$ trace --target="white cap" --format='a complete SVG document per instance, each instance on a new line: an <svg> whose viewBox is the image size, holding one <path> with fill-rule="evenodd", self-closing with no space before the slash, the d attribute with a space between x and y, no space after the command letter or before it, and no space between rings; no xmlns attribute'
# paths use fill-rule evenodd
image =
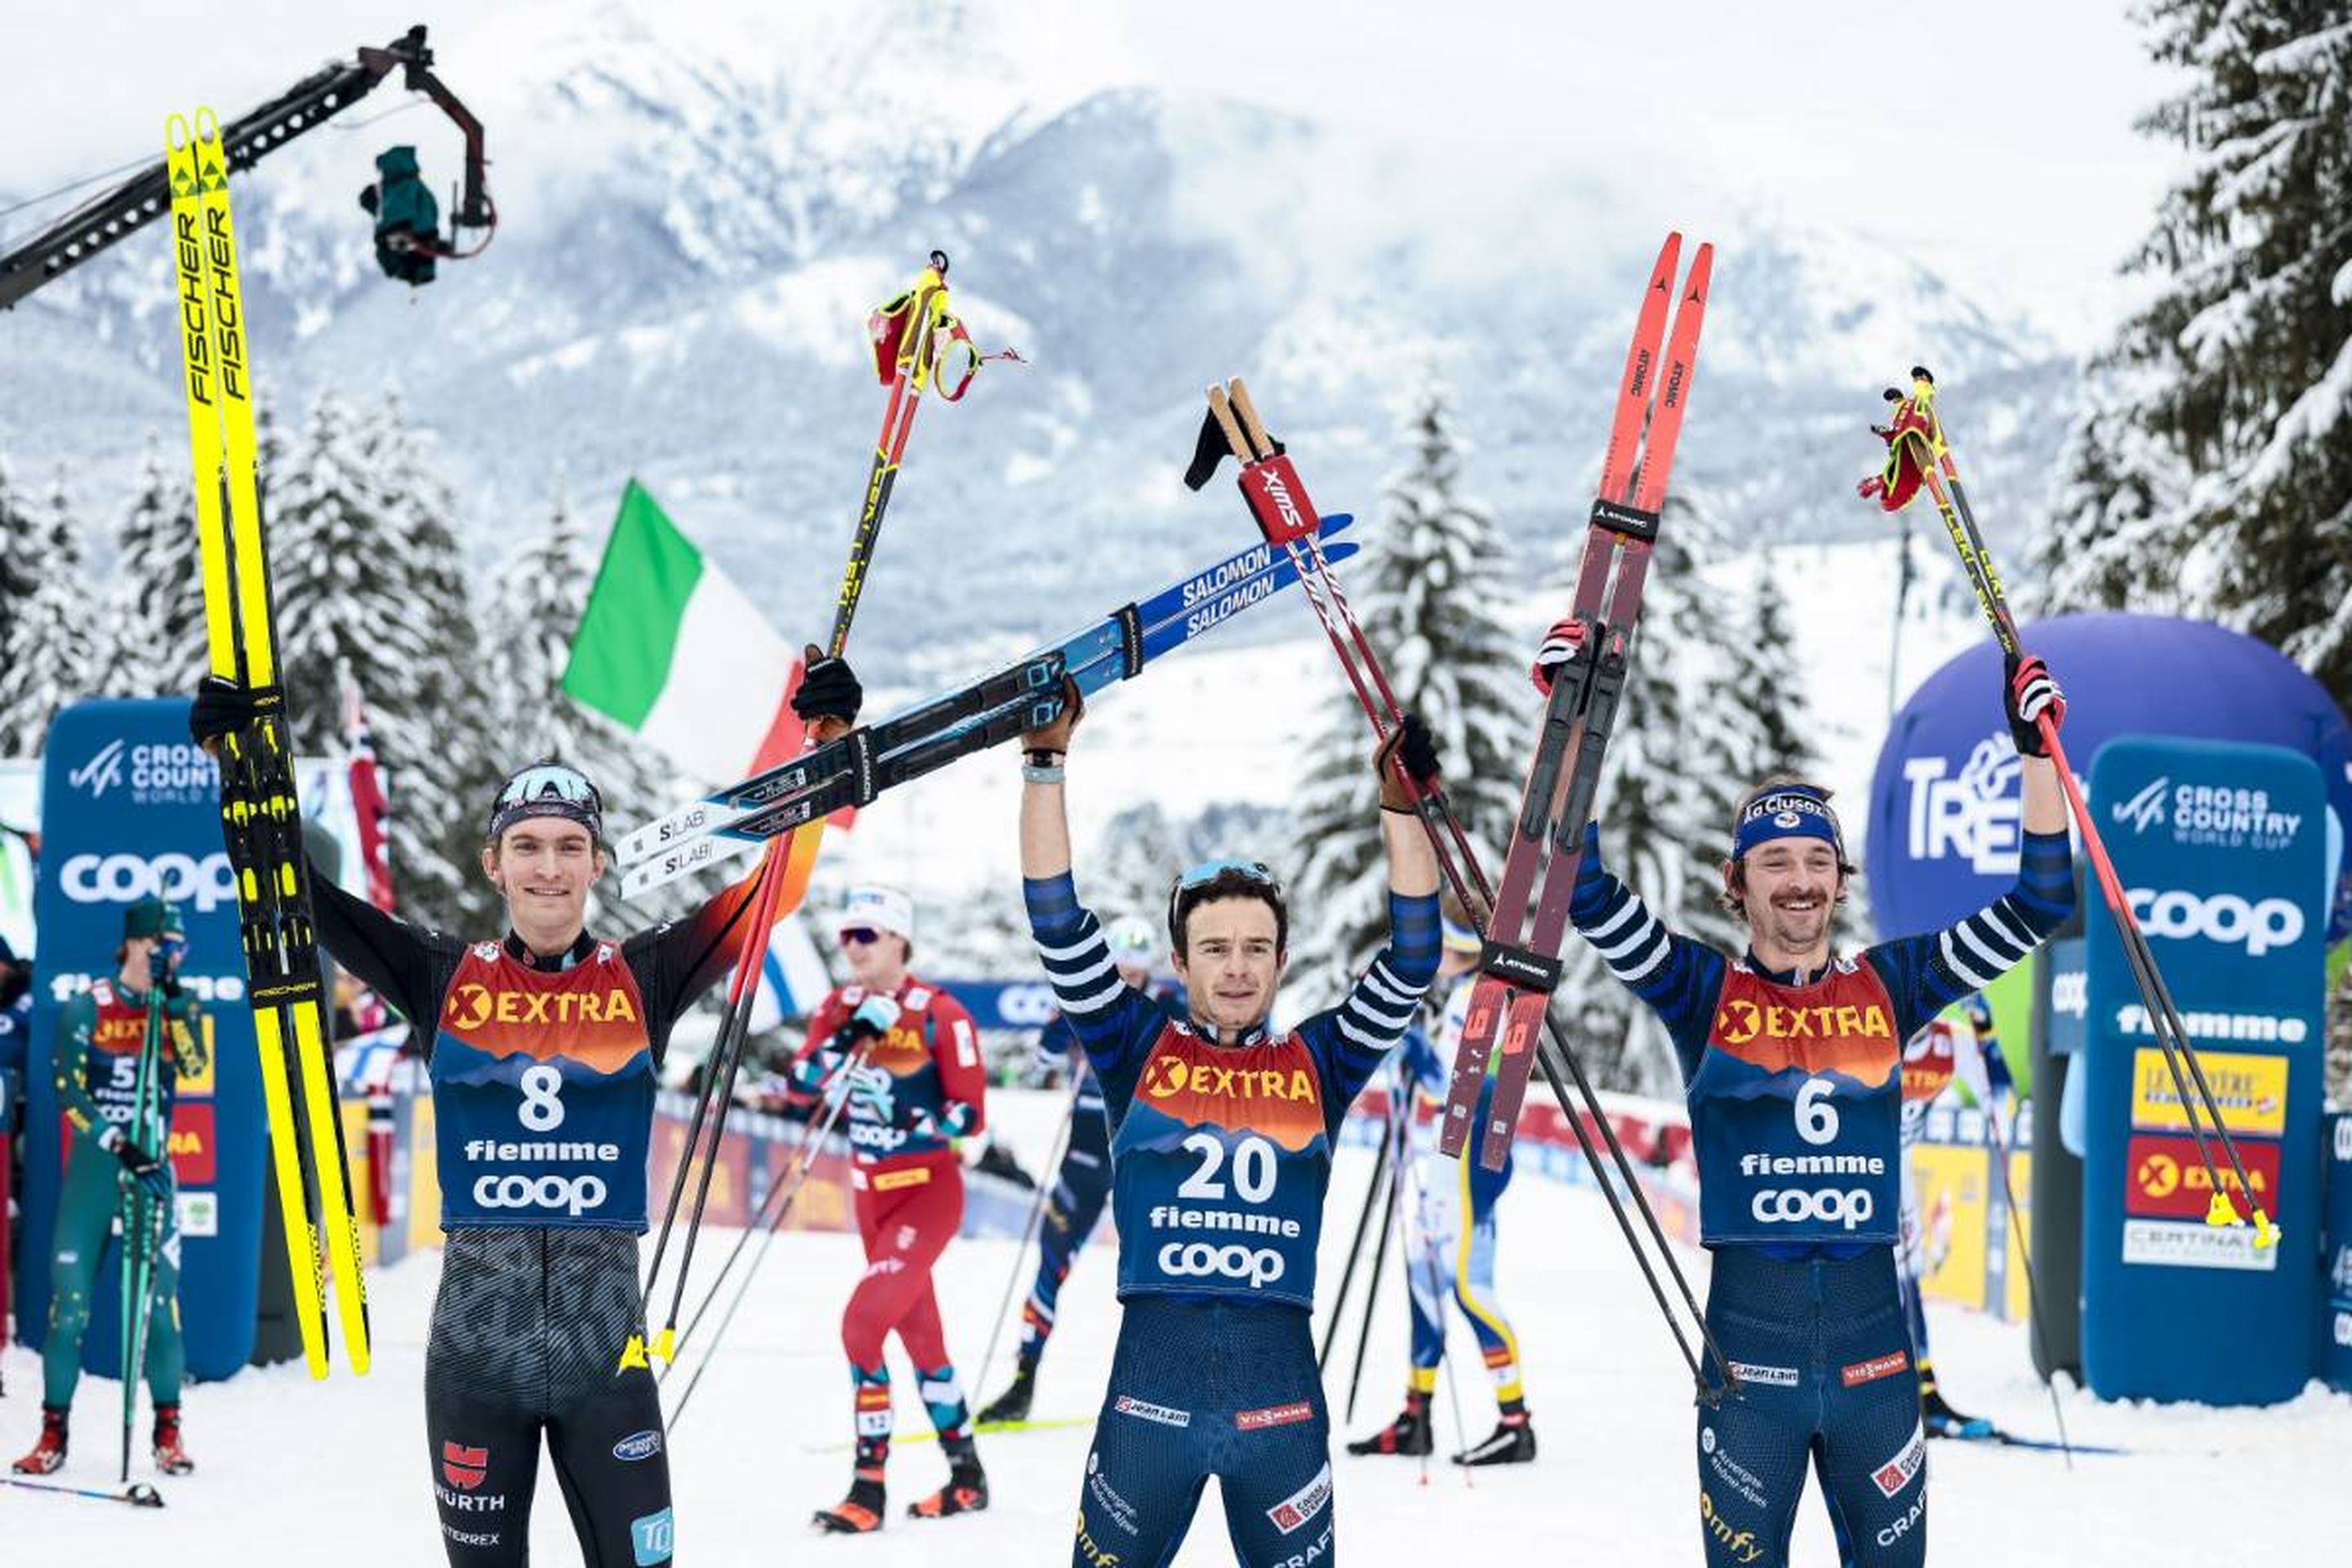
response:
<svg viewBox="0 0 2352 1568"><path fill-rule="evenodd" d="M896 933L911 942L915 933L913 904L908 895L899 889L878 886L854 888L848 894L836 923L837 932L858 928L869 928Z"/></svg>
<svg viewBox="0 0 2352 1568"><path fill-rule="evenodd" d="M1157 942L1155 934L1150 924L1139 917L1126 916L1112 922L1105 931L1105 938L1115 962L1138 964L1148 963L1156 957Z"/></svg>

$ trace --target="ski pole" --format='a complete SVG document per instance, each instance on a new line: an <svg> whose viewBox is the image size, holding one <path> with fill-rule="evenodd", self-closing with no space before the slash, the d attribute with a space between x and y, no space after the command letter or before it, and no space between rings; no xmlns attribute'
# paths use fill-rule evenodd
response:
<svg viewBox="0 0 2352 1568"><path fill-rule="evenodd" d="M2028 1285L2030 1322L2042 1363L2053 1367L2053 1375L2044 1378L2067 1468L2072 1471L2074 1453L2054 1382L2055 1359L2046 1340L2047 1330L2036 1279L2031 1261L2029 1237L2025 1229L2011 1173L2009 1147L1995 1110L1989 1102L1984 1109L2003 1189L2011 1231L2016 1242Z"/></svg>
<svg viewBox="0 0 2352 1568"><path fill-rule="evenodd" d="M665 1360L674 1355L677 1326L707 1205L709 1184L723 1150L726 1125L759 984L782 881L773 857L761 874L752 922L747 931L710 1070L719 1079L710 1131L685 1236L669 1309L659 1342Z"/></svg>
<svg viewBox="0 0 2352 1568"><path fill-rule="evenodd" d="M892 392L825 651L832 658L843 655L921 394L930 374L940 331L968 342L948 308L944 280L950 261L936 249L916 287L883 307L869 321L878 342L885 325L911 311L893 346ZM669 1318L649 1352L641 1335L633 1332L622 1353L621 1366L646 1364L648 1353L667 1359L676 1343L675 1329L714 1163L721 1146L732 1089L773 921L797 906L824 830L821 819L793 833L787 856L773 853L761 864L751 898L755 916L740 953L709 1071L720 1079L707 1153L688 1219ZM691 1161L712 1089L708 1082L672 1190L640 1310L650 1307L685 1180L685 1161ZM783 884L793 878L798 883L788 896Z"/></svg>
<svg viewBox="0 0 2352 1568"><path fill-rule="evenodd" d="M1285 448L1270 436L1239 377L1207 393L1209 409L1184 482L1197 491L1211 478L1223 457L1217 440L1244 468L1244 494L1262 534L1291 550L1305 589L1312 580L1332 590L1328 598L1309 594L1355 696L1382 742L1404 719L1377 655L1321 558L1299 560L1295 538L1315 532L1315 512ZM1675 1256L1637 1176L1579 1059L1547 1005L1541 1016L1549 1048L1539 1036L1535 1058L1585 1157L1706 1405L1713 1408L1738 1383ZM1496 894L1450 803L1438 789L1423 792L1407 776L1404 782L1448 887L1484 938L1492 925ZM1562 1079L1564 1064L1657 1253L1656 1263L1643 1244ZM1722 1372L1722 1383L1712 1384L1657 1276L1662 1262L1690 1315L1704 1351Z"/></svg>
<svg viewBox="0 0 2352 1568"><path fill-rule="evenodd" d="M674 1430L747 1295L769 1249L789 1215L824 1142L841 1119L847 1101L846 1089L837 1096L830 1095L822 1121L811 1123L797 1150L798 1158L768 1197L774 1212L763 1217L761 1240L714 1331L710 1344L669 1416L667 1425ZM690 1342L695 1328L715 1297L750 1235L748 1226L678 1342ZM863 1064L871 1042L863 1041L828 1080L826 1088Z"/></svg>
<svg viewBox="0 0 2352 1568"><path fill-rule="evenodd" d="M120 1481L128 1487L139 1384L143 1373L148 1326L148 1297L152 1288L160 1205L142 1181L124 1173L118 1176L123 1212L122 1257L122 1413ZM126 1134L145 1149L156 1132L160 1044L163 1022L161 977L150 973L144 1027ZM167 1136L154 1146L168 1172L170 1154Z"/></svg>
<svg viewBox="0 0 2352 1568"><path fill-rule="evenodd" d="M1394 1102L1400 1119L1398 1174L1410 1184L1400 1226L1405 1247L1410 1306L1412 1279L1417 1268L1427 1277L1429 1310L1438 1330L1440 1360L1436 1373L1445 1387L1459 1454L1470 1448L1450 1339L1452 1283L1426 1244L1430 1237L1417 1233L1416 1216L1428 1213L1421 1155L1411 1147L1412 1091L1400 1060L1392 1074ZM1421 1485L1428 1486L1431 1454L1422 1455ZM1468 1465L1460 1467L1465 1489L1475 1487ZM1470 1218L1466 1208L1456 1214L1456 1226L1466 1225ZM1433 1409L1429 1414L1433 1436Z"/></svg>
<svg viewBox="0 0 2352 1568"><path fill-rule="evenodd" d="M1028 1247L1038 1233L1045 1208L1073 1133L1078 1099L1083 1089L1087 1067L1082 1059L1073 1062L1071 1089L1057 1133L1039 1179L982 1362L971 1381L975 1388L984 1383L1020 1281Z"/></svg>
<svg viewBox="0 0 2352 1568"><path fill-rule="evenodd" d="M165 1506L163 1498L155 1488L146 1483L132 1483L119 1489L86 1488L53 1482L34 1480L0 1473L0 1484L60 1497L69 1497L121 1502L144 1508L161 1508Z"/></svg>
<svg viewBox="0 0 2352 1568"><path fill-rule="evenodd" d="M893 364L888 398L850 556L839 592L828 653L838 658L845 645L920 400L929 383L942 335L954 328L946 282L950 263L945 252L934 249L916 284L875 311L868 324L878 350L890 339Z"/></svg>
<svg viewBox="0 0 2352 1568"><path fill-rule="evenodd" d="M863 1041L819 1088L821 1112L804 1121L785 1170L763 1199L759 1212L739 1232L736 1240L686 1325L677 1335L675 1348L681 1349L693 1341L695 1331L731 1274L752 1233L779 1228L817 1153L839 1121L845 1099L833 1090L844 1073L863 1065L867 1047ZM675 1366L675 1355L656 1379L664 1383Z"/></svg>
<svg viewBox="0 0 2352 1568"><path fill-rule="evenodd" d="M1367 1279L1363 1314L1349 1385L1344 1420L1353 1422L1392 1228L1397 1213L1397 1181L1392 1172L1389 1184L1389 1201L1383 1207L1370 1275ZM1394 1163L1392 1123L1383 1132L1383 1163Z"/></svg>
<svg viewBox="0 0 2352 1568"><path fill-rule="evenodd" d="M2247 1223L2215 1166L2208 1139L2218 1140L2252 1215L2257 1250L2276 1245L2279 1232L2260 1203L2189 1035L2113 864L2060 739L2056 718L2045 710L2037 723L2107 907L2211 1189L2206 1222L2213 1226ZM1900 510L1925 484L1944 523L1979 605L2006 658L2013 661L2023 657L2022 646L1997 573L1978 528L1936 407L1934 378L1925 366L1913 366L1911 395L1887 390L1896 413L1884 434L1892 448L1885 476L1864 484L1864 499L1878 496L1885 510ZM2200 1125L2200 1103L2211 1131ZM1906 456L1916 461L1916 471L1904 467Z"/></svg>
<svg viewBox="0 0 2352 1568"><path fill-rule="evenodd" d="M1389 1171L1386 1160L1376 1160L1334 1300L1333 1307L1318 1354L1318 1374L1327 1369L1331 1352L1339 1337L1340 1326L1372 1215L1382 1201Z"/></svg>
<svg viewBox="0 0 2352 1568"><path fill-rule="evenodd" d="M698 1157L704 1155L706 1124L709 1125L709 1149L688 1230L688 1237L698 1226L711 1170L719 1154L726 1114L723 1105L715 1118L710 1114L723 1079L731 1089L730 1059L741 1037L734 1025L750 1011L744 1000L766 950L764 918L770 918L780 882L778 866L799 851L799 835L794 834L770 847L751 883L743 906L752 913L732 973L720 1026L703 1067L703 1079L685 1143L680 1149L652 1261L641 1290L638 1320L623 1348L616 1371L649 1364L649 1358L670 1361L676 1346L676 1300L661 1335L648 1342L645 1332L688 1179Z"/></svg>

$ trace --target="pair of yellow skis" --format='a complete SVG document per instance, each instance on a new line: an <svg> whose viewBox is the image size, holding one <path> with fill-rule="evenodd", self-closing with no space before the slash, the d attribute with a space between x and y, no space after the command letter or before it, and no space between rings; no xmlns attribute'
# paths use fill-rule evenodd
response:
<svg viewBox="0 0 2352 1568"><path fill-rule="evenodd" d="M167 171L172 197L172 242L189 419L210 673L235 681L251 693L260 715L252 728L224 739L219 753L224 837L236 884L275 1178L306 1362L314 1379L329 1373L324 1265L331 1265L346 1357L354 1373L369 1371L371 1344L357 1231L320 1005L321 991L259 510L256 427L227 176L228 160L216 115L200 109L191 121L175 114L166 122ZM325 1240L310 1218L310 1186L315 1179ZM298 1120L292 1085L299 1077L301 1117Z"/></svg>

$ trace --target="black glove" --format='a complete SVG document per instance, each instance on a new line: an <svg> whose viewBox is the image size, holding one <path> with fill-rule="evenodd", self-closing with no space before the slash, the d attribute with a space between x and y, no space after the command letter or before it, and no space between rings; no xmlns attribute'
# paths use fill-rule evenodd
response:
<svg viewBox="0 0 2352 1568"><path fill-rule="evenodd" d="M791 701L795 714L805 724L813 724L820 719L835 719L846 727L855 723L863 701L862 686L845 659L824 656L815 645L808 645L804 652L803 679Z"/></svg>
<svg viewBox="0 0 2352 1568"><path fill-rule="evenodd" d="M177 968L184 953L186 945L184 940L170 939L158 943L150 957L150 973L152 984L165 999L176 1000L183 994L183 988Z"/></svg>
<svg viewBox="0 0 2352 1568"><path fill-rule="evenodd" d="M116 1135L111 1141L101 1140L122 1165L126 1173L157 1197L168 1189L169 1177L162 1159L145 1149L118 1128L108 1129Z"/></svg>
<svg viewBox="0 0 2352 1568"><path fill-rule="evenodd" d="M2066 706L2064 696L2041 658L2028 654L2021 658L2012 655L2005 664L2004 712L2017 752L2024 757L2045 757L2048 753L2038 719L2046 710L2051 717L2053 731L2063 725Z"/></svg>
<svg viewBox="0 0 2352 1568"><path fill-rule="evenodd" d="M1375 758L1381 805L1383 810L1404 812L1412 809L1413 799L1433 793L1437 786L1440 765L1433 737L1417 714L1407 713L1400 726L1383 742ZM1391 763L1399 763L1417 788L1409 796Z"/></svg>
<svg viewBox="0 0 2352 1568"><path fill-rule="evenodd" d="M1074 677L1066 675L1063 683L1063 706L1054 719L1041 728L1024 732L1022 738L1024 752L1047 752L1059 755L1067 754L1076 727L1083 717L1084 699Z"/></svg>
<svg viewBox="0 0 2352 1568"><path fill-rule="evenodd" d="M259 713L248 689L221 676L207 676L198 684L188 720L191 737L201 749L211 751L222 737L247 730L256 722Z"/></svg>

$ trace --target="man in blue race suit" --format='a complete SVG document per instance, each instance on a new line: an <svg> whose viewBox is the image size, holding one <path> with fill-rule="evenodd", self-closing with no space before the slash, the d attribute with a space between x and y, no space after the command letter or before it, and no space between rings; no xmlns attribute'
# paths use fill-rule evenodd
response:
<svg viewBox="0 0 2352 1568"><path fill-rule="evenodd" d="M1709 1568L1775 1568L1783 1563L1807 1470L1814 1469L1854 1568L1920 1568L1926 1552L1926 1432L1895 1252L1899 1240L1903 1045L1940 1011L2012 968L2063 922L2074 900L2064 803L2037 721L2063 719L2063 697L2037 658L2013 664L2003 693L2005 716L2022 764L2020 879L2000 900L1939 931L1878 943L1847 958L1832 952L1833 921L1853 871L1827 790L1792 779L1767 779L1735 812L1723 900L1748 927L1747 951L1736 957L1672 931L1601 864L1597 833L1589 831L1570 913L1613 973L1664 1021L1683 1070L1699 1170L1702 1243L1714 1253L1706 1320L1738 1385L1733 1395L1697 1412L1698 1513ZM1571 627L1555 627L1536 668L1539 687L1576 647Z"/></svg>
<svg viewBox="0 0 2352 1568"><path fill-rule="evenodd" d="M1112 1130L1113 1203L1120 1237L1121 1330L1083 1482L1071 1561L1075 1568L1165 1563L1175 1554L1210 1477L1218 1478L1235 1559L1255 1568L1332 1562L1336 1554L1328 1424L1308 1324L1332 1138L1349 1104L1404 1032L1438 963L1437 864L1395 773L1433 780L1437 762L1426 731L1411 720L1378 753L1391 937L1340 1004L1283 1033L1269 1025L1287 951L1289 912L1274 873L1256 861L1214 860L1181 874L1171 889L1167 918L1173 965L1187 992L1189 1017L1177 1017L1118 977L1096 918L1076 898L1064 795L1066 757L1078 713L1076 689L1062 718L1028 736L1020 826L1024 897L1042 963L1102 1089Z"/></svg>

